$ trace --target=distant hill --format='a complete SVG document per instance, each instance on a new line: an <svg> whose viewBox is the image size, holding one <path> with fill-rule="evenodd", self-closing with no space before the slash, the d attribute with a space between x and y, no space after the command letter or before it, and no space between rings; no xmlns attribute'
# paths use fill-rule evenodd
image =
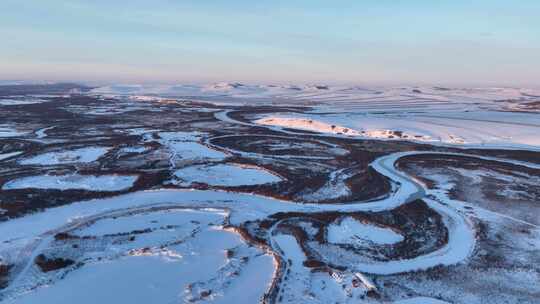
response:
<svg viewBox="0 0 540 304"><path fill-rule="evenodd" d="M94 87L91 87L74 83L54 83L50 84L18 84L0 85L0 96L5 96L27 94L66 94L71 93L78 92L82 93L90 91Z"/></svg>

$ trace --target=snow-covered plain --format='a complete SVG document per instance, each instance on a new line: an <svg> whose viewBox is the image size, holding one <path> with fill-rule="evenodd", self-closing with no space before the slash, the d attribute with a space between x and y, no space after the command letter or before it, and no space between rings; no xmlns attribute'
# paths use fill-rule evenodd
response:
<svg viewBox="0 0 540 304"><path fill-rule="evenodd" d="M107 86L94 89L91 93L99 95L124 96L142 95L169 97L199 97L220 104L224 103L253 105L262 104L304 105L313 107L310 112L302 114L270 114L259 117L256 123L271 126L275 126L349 136L380 139L400 139L450 145L465 145L495 147L540 147L540 120L534 108L526 107L529 103L537 101L540 95L540 90L521 88L498 87L488 88L456 88L417 86L387 87L334 86L326 85L258 85L224 82L205 85L119 85Z"/></svg>
<svg viewBox="0 0 540 304"><path fill-rule="evenodd" d="M167 147L170 153L170 159L171 167L176 167L176 162L185 163L213 160L218 161L225 159L227 155L220 151L211 148L201 143L200 141L203 134L196 132L159 132L160 142L163 145Z"/></svg>
<svg viewBox="0 0 540 304"><path fill-rule="evenodd" d="M439 102L457 101L464 104L475 104L493 101L504 102L501 106L533 100L540 95L540 90L521 88L454 88L406 86L396 87L369 87L319 84L302 85L288 84L284 85L278 84L249 84L234 82L221 82L212 84L198 85L181 84L171 85L151 85L133 84L104 86L92 90L91 93L101 95L145 96L184 97L225 97L234 98L246 102L256 100L270 103L274 100L287 101L291 103L308 101L321 102L329 102L341 104L350 103L359 103L371 99L375 101L393 103L395 107L399 107L399 102L407 103L415 100L422 101L418 106L422 106Z"/></svg>
<svg viewBox="0 0 540 304"><path fill-rule="evenodd" d="M33 157L20 160L19 163L23 165L57 165L62 164L83 163L87 163L94 162L107 153L111 149L108 147L86 147L72 150L63 151L49 152L43 154L37 155Z"/></svg>
<svg viewBox="0 0 540 304"><path fill-rule="evenodd" d="M439 112L435 109L426 113L378 113L368 114L364 112L354 113L349 112L326 114L313 113L301 114L269 115L256 120L255 123L297 129L355 137L382 139L407 140L457 145L470 145L494 147L506 147L514 145L523 146L540 146L540 119L537 114L523 113L478 111L473 113L453 112ZM385 111L384 107L377 110L378 111Z"/></svg>
<svg viewBox="0 0 540 304"><path fill-rule="evenodd" d="M198 183L205 183L209 185L220 186L231 186L254 185L277 182L281 181L281 178L263 169L249 166L232 164L218 164L214 165L198 165L186 167L175 171L174 175L179 179L178 183L179 185L188 186L195 182Z"/></svg>
<svg viewBox="0 0 540 304"><path fill-rule="evenodd" d="M449 269L462 266L479 253L477 223L488 217L515 219L449 198L450 186L431 189L395 167L396 161L403 157L432 152L409 151L389 154L375 159L369 166L392 181L389 195L369 201L351 201L346 204L310 203L300 204L252 194L213 190L161 189L138 191L123 195L77 202L19 217L0 223L0 263L15 265L9 275L10 285L0 292L0 299L18 303L127 302L180 302L255 303L269 290L278 276L277 256L282 259L282 273L276 300L292 303L355 303L362 299L373 302L365 296L383 286L379 280L386 277L422 273L427 270ZM333 140L345 137L418 141L448 145L521 148L533 149L540 145L538 135L540 119L521 105L539 98L540 91L507 88L465 89L422 87L383 88L337 87L322 85L300 86L253 86L236 83L220 83L206 86L114 86L95 89L92 94L127 96L130 102L142 104L120 109L110 103L85 114L118 115L146 106L142 103L161 102L161 96L182 96L215 97L216 104L235 102L262 104L278 101L284 104L313 106L297 112L250 115L251 121L239 121L228 116L232 111L227 106L216 112L214 118L224 123L282 132L269 147L268 155L235 150L211 145L208 133L183 131L166 132L143 125L126 131L141 136L142 142L170 162L167 173L173 175L172 182L187 187L202 183L219 186L255 185L281 181L280 177L258 168L223 164L226 158L240 156L261 159L280 149L315 149L319 146L282 142L284 135L297 134L293 129L315 131ZM276 225L266 231L269 245L248 246L233 226L265 220L278 213L369 212L386 212L402 207L419 199L423 200L427 209L438 216L447 238L437 246L416 256L390 259L370 259L360 255L349 257L320 252L319 261L345 267L319 270L305 266L308 260L299 237L275 229ZM23 177L5 182L2 190L31 188L115 191L130 188L136 180L135 176L47 175ZM406 238L396 230L346 216L328 224L326 234L329 243L347 246L400 246ZM21 165L53 165L95 162L114 148L95 146L68 150L56 150L20 160ZM324 185L317 190L303 194L312 202L322 202L329 198L348 196L353 190L344 182L351 174L348 168L333 171ZM36 257L43 253L71 258L84 264L46 273L38 270L34 262ZM381 301L391 303L442 303L443 286L439 294L408 292ZM342 151L329 156L280 155L274 158L289 162L303 158L312 162L334 161L337 156L346 156L350 151L332 146L330 139L324 149ZM116 151L128 160L134 153L141 160L149 149L131 142ZM531 230L526 246L538 244L538 230ZM14 137L23 136L11 126L6 125L4 133ZM478 157L534 167L538 166L524 162ZM41 127L35 134L38 138L46 137L48 128ZM493 177L479 172L473 172L476 179ZM56 240L57 233L68 233L74 236ZM83 113L88 109L81 107L71 109ZM18 154L4 153L5 160Z"/></svg>
<svg viewBox="0 0 540 304"><path fill-rule="evenodd" d="M99 176L72 174L70 175L52 175L32 176L16 179L5 183L2 188L3 190L22 189L53 189L62 190L75 189L91 191L120 191L132 187L137 178L136 176L104 175Z"/></svg>
<svg viewBox="0 0 540 304"><path fill-rule="evenodd" d="M86 246L95 246L93 250L84 253L85 265L79 268L65 271L61 280L59 276L45 274L36 276L33 281L19 280L17 289L37 288L37 292L27 293L13 299L12 303L95 303L99 301L104 303L117 302L143 303L148 302L165 303L210 301L220 303L236 302L251 303L258 302L272 278L273 268L273 258L269 255L263 254L255 248L249 247L235 234L220 228L219 224L224 221L226 214L218 210L205 210L183 209L154 212L150 210L137 214L111 217L106 216L102 219L75 229L76 234L102 237L105 241L107 236L116 233L128 233L137 229L150 229L148 233L137 236L135 241L129 242L116 241L114 245L103 248L99 242L95 245L90 240ZM227 256L226 249L236 252L239 256ZM34 273L30 267L28 276L32 277Z"/></svg>
<svg viewBox="0 0 540 304"><path fill-rule="evenodd" d="M366 224L354 219L355 218L347 217L339 222L331 224L328 229L328 235L327 237L329 242L337 244L349 244L357 242L372 242L378 244L393 244L401 241L405 238L399 234L388 228L378 227L371 224Z"/></svg>
<svg viewBox="0 0 540 304"><path fill-rule="evenodd" d="M0 138L19 137L24 135L28 133L26 132L20 131L10 126L0 124Z"/></svg>
<svg viewBox="0 0 540 304"><path fill-rule="evenodd" d="M22 98L0 98L0 106L24 105L32 104L36 104L45 102L48 101L43 99L32 97L26 97Z"/></svg>

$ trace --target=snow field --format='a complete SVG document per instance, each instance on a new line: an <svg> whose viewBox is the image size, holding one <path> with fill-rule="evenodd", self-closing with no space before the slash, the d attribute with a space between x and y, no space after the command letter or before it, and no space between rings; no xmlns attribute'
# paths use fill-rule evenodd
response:
<svg viewBox="0 0 540 304"><path fill-rule="evenodd" d="M97 176L87 175L71 174L69 175L45 175L25 177L9 181L3 185L2 190L25 189L50 189L65 190L74 189L92 191L121 191L132 187L138 176L105 175Z"/></svg>
<svg viewBox="0 0 540 304"><path fill-rule="evenodd" d="M83 163L88 163L93 162L97 160L108 152L112 148L108 147L87 147L64 151L49 152L32 157L20 160L19 163L22 165L58 165L62 164Z"/></svg>
<svg viewBox="0 0 540 304"><path fill-rule="evenodd" d="M388 228L380 227L367 223L363 223L351 217L347 217L331 224L328 229L328 234L327 238L330 243L341 244L349 244L357 242L362 243L371 242L377 244L387 244L389 245L397 243L404 240L403 236Z"/></svg>
<svg viewBox="0 0 540 304"><path fill-rule="evenodd" d="M254 185L269 183L273 183L281 181L282 179L276 175L271 173L266 170L254 167L236 164L219 164L215 165L198 165L186 167L175 171L174 175L180 180L174 183L184 186L188 186L195 182L200 183L205 183L214 186L231 186Z"/></svg>

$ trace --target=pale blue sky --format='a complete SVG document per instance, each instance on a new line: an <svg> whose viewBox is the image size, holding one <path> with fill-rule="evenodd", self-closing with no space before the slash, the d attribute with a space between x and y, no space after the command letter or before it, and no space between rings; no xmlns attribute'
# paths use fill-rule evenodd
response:
<svg viewBox="0 0 540 304"><path fill-rule="evenodd" d="M254 82L297 82L356 83L508 85L536 86L540 81L540 0L468 0L440 1L428 0L272 1L196 0L192 1L166 0L143 1L139 0L0 0L0 79L79 80L125 82L201 82L228 80Z"/></svg>

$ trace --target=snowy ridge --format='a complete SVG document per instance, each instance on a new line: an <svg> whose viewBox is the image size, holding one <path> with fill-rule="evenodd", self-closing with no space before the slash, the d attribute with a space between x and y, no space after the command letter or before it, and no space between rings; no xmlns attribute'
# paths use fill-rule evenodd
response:
<svg viewBox="0 0 540 304"><path fill-rule="evenodd" d="M302 85L287 84L289 85L246 84L237 82L221 82L212 84L200 85L179 84L171 85L155 85L133 84L103 86L92 90L91 94L124 95L152 95L168 97L173 96L223 96L241 98L274 98L296 100L305 100L341 102L361 101L368 99L386 101L401 99L413 99L436 102L456 100L466 102L504 101L506 100L519 101L533 100L540 96L540 90L521 88L451 88L406 86L402 87L363 87L338 85L334 86L322 84Z"/></svg>

